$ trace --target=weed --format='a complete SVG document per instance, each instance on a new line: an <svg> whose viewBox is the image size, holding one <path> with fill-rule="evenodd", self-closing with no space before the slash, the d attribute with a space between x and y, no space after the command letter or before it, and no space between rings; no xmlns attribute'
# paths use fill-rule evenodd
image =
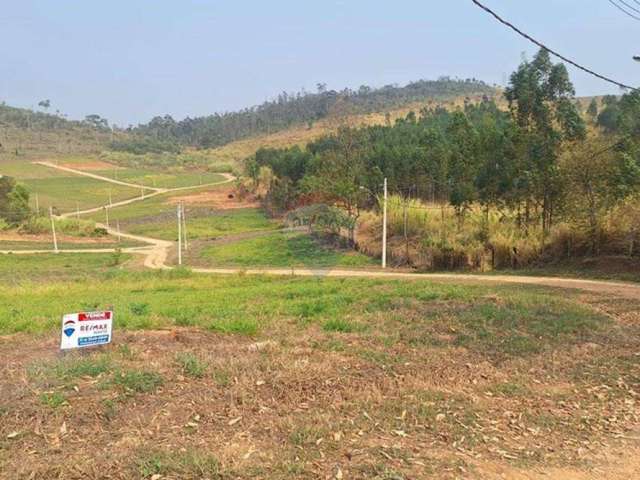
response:
<svg viewBox="0 0 640 480"><path fill-rule="evenodd" d="M323 324L323 328L325 331L334 332L349 333L356 332L364 330L364 326L347 320L334 318L328 320Z"/></svg>
<svg viewBox="0 0 640 480"><path fill-rule="evenodd" d="M62 393L58 392L46 392L48 393L43 393L40 397L41 402L51 408L55 409L63 406L68 405L67 399Z"/></svg>
<svg viewBox="0 0 640 480"><path fill-rule="evenodd" d="M230 385L232 379L231 375L228 370L220 369L216 369L213 373L213 378L217 385L221 387L226 387Z"/></svg>
<svg viewBox="0 0 640 480"><path fill-rule="evenodd" d="M125 344L122 344L117 347L118 354L124 359L128 360L132 360L136 357L135 356L129 345Z"/></svg>
<svg viewBox="0 0 640 480"><path fill-rule="evenodd" d="M122 249L119 247L114 250L114 251L111 255L111 263L110 265L115 267L116 266L120 265L122 262L123 256Z"/></svg>
<svg viewBox="0 0 640 480"><path fill-rule="evenodd" d="M311 444L315 444L326 432L316 427L309 427L305 426L296 428L291 432L289 436L289 440L293 445L298 446L302 446Z"/></svg>
<svg viewBox="0 0 640 480"><path fill-rule="evenodd" d="M154 391L163 384L163 379L161 375L155 372L129 370L124 372L120 372L115 375L114 374L113 383L119 386L127 392L134 393L146 393Z"/></svg>
<svg viewBox="0 0 640 480"><path fill-rule="evenodd" d="M198 357L192 353L180 353L176 355L176 361L178 365L181 369L184 375L194 378L201 378L205 375L208 365L204 362Z"/></svg>
<svg viewBox="0 0 640 480"><path fill-rule="evenodd" d="M207 478L212 480L222 478L220 465L217 459L212 455L194 450L187 450L186 452L170 451L153 451L141 453L136 461L138 473L144 478L149 478L157 475L181 478Z"/></svg>
<svg viewBox="0 0 640 480"><path fill-rule="evenodd" d="M129 304L129 310L135 315L141 316L146 315L148 314L149 310L149 305L148 303L138 302L133 302Z"/></svg>
<svg viewBox="0 0 640 480"><path fill-rule="evenodd" d="M517 383L506 382L494 385L491 390L494 394L498 394L507 397L515 397L524 395L528 393L529 389L522 385Z"/></svg>
<svg viewBox="0 0 640 480"><path fill-rule="evenodd" d="M105 419L109 421L113 420L116 416L117 412L117 406L115 401L111 399L103 399L101 403L103 408L102 414Z"/></svg>
<svg viewBox="0 0 640 480"><path fill-rule="evenodd" d="M258 331L258 324L254 319L242 318L240 319L221 319L213 322L208 326L211 330L223 333L231 333L252 336L256 335Z"/></svg>

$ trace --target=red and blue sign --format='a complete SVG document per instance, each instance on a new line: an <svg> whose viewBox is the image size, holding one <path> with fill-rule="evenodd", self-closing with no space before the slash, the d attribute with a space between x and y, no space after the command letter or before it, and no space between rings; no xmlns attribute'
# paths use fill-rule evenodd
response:
<svg viewBox="0 0 640 480"><path fill-rule="evenodd" d="M61 350L87 347L107 344L111 342L112 336L113 311L96 311L94 312L83 312L68 314L64 315L62 321Z"/></svg>

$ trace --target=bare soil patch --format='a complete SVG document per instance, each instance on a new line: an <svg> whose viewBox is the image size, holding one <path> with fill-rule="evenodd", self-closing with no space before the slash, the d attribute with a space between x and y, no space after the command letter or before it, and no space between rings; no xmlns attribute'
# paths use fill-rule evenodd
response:
<svg viewBox="0 0 640 480"><path fill-rule="evenodd" d="M119 167L113 164L98 160L89 160L85 161L79 162L61 163L60 166L67 168L71 168L79 170L94 171L119 169Z"/></svg>
<svg viewBox="0 0 640 480"><path fill-rule="evenodd" d="M260 208L260 203L254 196L247 196L240 198L236 193L233 187L220 188L214 190L179 196L173 196L167 202L171 204L176 204L181 202L187 205L207 207L217 210L224 210L248 208Z"/></svg>

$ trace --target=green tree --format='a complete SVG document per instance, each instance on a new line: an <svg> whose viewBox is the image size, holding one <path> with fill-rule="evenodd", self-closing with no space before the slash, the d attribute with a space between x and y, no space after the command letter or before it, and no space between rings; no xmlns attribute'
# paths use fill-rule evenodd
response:
<svg viewBox="0 0 640 480"><path fill-rule="evenodd" d="M520 141L519 178L515 178L518 194L517 202L524 204L524 222L528 225L532 210L540 209L540 215L543 231L547 232L552 223L555 203L560 191L557 172L558 157L564 144L584 139L586 135L586 128L573 102L575 92L564 64L552 64L548 50L541 49L531 62L524 61L511 76L510 84L504 92L511 111L521 132Z"/></svg>
<svg viewBox="0 0 640 480"><path fill-rule="evenodd" d="M4 176L0 176L0 217L11 225L16 225L28 218L31 212L29 205L29 194L24 186L16 183L15 178Z"/></svg>
<svg viewBox="0 0 640 480"><path fill-rule="evenodd" d="M589 105L587 109L587 113L593 122L596 120L599 112L598 105L598 104L595 98L593 98Z"/></svg>

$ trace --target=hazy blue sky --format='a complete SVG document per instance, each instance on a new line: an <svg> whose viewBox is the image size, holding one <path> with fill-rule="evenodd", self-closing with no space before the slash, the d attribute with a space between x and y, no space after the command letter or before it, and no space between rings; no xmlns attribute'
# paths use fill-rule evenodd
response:
<svg viewBox="0 0 640 480"><path fill-rule="evenodd" d="M342 0L303 2L291 0L250 1L180 0L5 0L0 11L0 99L17 106L32 106L45 97L51 99L52 107L77 118L96 112L121 125L146 121L156 114L169 113L178 118L235 109L261 102L283 91L314 90L317 82L326 82L330 88L357 87L362 84L374 86L442 76L474 77L498 84L518 65L523 51L531 55L536 49L474 6L470 0ZM485 0L487 4L522 28L568 56L624 83L640 84L640 63L631 61L632 54L640 54L640 22L627 17L604 0L536 0L529 1ZM570 69L579 94L585 95L617 92L615 87Z"/></svg>

